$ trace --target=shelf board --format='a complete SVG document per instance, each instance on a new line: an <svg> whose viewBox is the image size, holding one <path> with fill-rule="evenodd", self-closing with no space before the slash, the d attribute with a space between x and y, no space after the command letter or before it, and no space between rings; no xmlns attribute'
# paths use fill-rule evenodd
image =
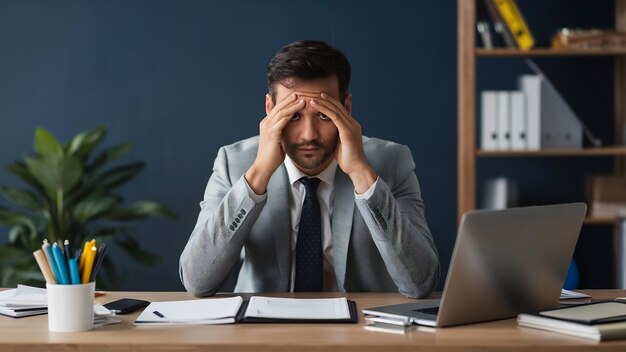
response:
<svg viewBox="0 0 626 352"><path fill-rule="evenodd" d="M565 149L546 149L535 151L488 151L480 149L476 150L476 157L583 157L606 156L626 156L626 146L613 146L611 147L587 148L575 149L577 148Z"/></svg>
<svg viewBox="0 0 626 352"><path fill-rule="evenodd" d="M584 224L591 225L612 225L616 223L619 219L614 217L586 217L584 221Z"/></svg>
<svg viewBox="0 0 626 352"><path fill-rule="evenodd" d="M541 48L537 48L526 51L524 51L514 48L496 48L492 49L476 48L475 51L476 56L483 57L514 57L537 56L617 56L626 55L626 49L563 49Z"/></svg>

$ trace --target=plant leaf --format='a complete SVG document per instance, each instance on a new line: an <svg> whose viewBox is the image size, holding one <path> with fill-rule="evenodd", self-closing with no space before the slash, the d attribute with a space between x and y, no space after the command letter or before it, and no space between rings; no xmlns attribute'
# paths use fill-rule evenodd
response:
<svg viewBox="0 0 626 352"><path fill-rule="evenodd" d="M0 247L0 258L8 258L22 256L24 251L13 246L3 245L1 246Z"/></svg>
<svg viewBox="0 0 626 352"><path fill-rule="evenodd" d="M35 225L32 219L18 212L4 208L0 207L0 223L3 223L7 225L17 225L21 224L29 228L31 232L36 232Z"/></svg>
<svg viewBox="0 0 626 352"><path fill-rule="evenodd" d="M0 207L0 223L3 223L9 225L14 224L11 221L12 218L20 215L19 213L12 210L7 209L3 207Z"/></svg>
<svg viewBox="0 0 626 352"><path fill-rule="evenodd" d="M38 191L43 195L45 195L45 191L30 172L27 166L24 162L20 161L16 161L11 164L7 166L8 172L9 171L17 176L25 182L30 185Z"/></svg>
<svg viewBox="0 0 626 352"><path fill-rule="evenodd" d="M32 265L31 266L20 268L22 269L17 269L14 267L7 266L3 266L1 271L2 275L1 283L3 287L15 287L19 284L22 284L34 286L40 286L45 285L45 281L40 271Z"/></svg>
<svg viewBox="0 0 626 352"><path fill-rule="evenodd" d="M106 127L101 126L94 129L87 131L82 132L78 134L74 137L70 143L67 151L69 155L73 155L81 159L85 159L89 154L102 140L105 136L106 132Z"/></svg>
<svg viewBox="0 0 626 352"><path fill-rule="evenodd" d="M93 238L97 239L97 243L104 242L108 242L112 241L121 234L127 233L127 227L119 226L121 227L109 227L100 229L90 232L89 238Z"/></svg>
<svg viewBox="0 0 626 352"><path fill-rule="evenodd" d="M125 220L123 221L139 219L151 216L156 216L174 219L177 216L172 212L159 203L154 201L137 201L127 207L120 207L113 210L113 211L106 215L107 218L117 220Z"/></svg>
<svg viewBox="0 0 626 352"><path fill-rule="evenodd" d="M65 193L74 187L80 180L82 173L82 166L80 160L73 156L65 156L65 157L42 159L28 157L25 159L28 169L40 185L42 185L48 196L56 201L57 198L57 191L61 190Z"/></svg>
<svg viewBox="0 0 626 352"><path fill-rule="evenodd" d="M0 193L8 200L16 204L31 210L38 211L42 211L42 209L45 205L39 197L35 194L27 190L21 188L5 186L0 186Z"/></svg>
<svg viewBox="0 0 626 352"><path fill-rule="evenodd" d="M116 242L127 254L130 258L147 266L153 267L160 262L161 258L153 253L147 251L140 248L140 243L134 238L129 236L125 236L121 239L118 239Z"/></svg>
<svg viewBox="0 0 626 352"><path fill-rule="evenodd" d="M30 224L26 222L18 224L11 227L9 231L8 236L9 243L13 244L17 244L17 240L21 240L21 244L27 247L37 239L38 233L34 231Z"/></svg>
<svg viewBox="0 0 626 352"><path fill-rule="evenodd" d="M105 191L109 184L123 183L131 179L134 175L125 174L126 180L115 179L118 177L122 177L124 175L109 174L115 170L111 170L107 173L96 176L93 175L96 172L109 161L113 160L126 154L133 148L130 144L123 144L110 148L99 154L91 165L85 167L82 179L80 183L76 189L68 195L68 201L73 203L78 202L94 193ZM140 170L136 170L137 174Z"/></svg>
<svg viewBox="0 0 626 352"><path fill-rule="evenodd" d="M23 228L21 225L15 225L10 228L8 235L8 239L9 243L13 244L17 242L19 238L23 236L24 235Z"/></svg>
<svg viewBox="0 0 626 352"><path fill-rule="evenodd" d="M134 162L117 167L110 170L106 172L97 178L97 183L103 188L107 189L111 189L124 183L128 181L137 175L146 165L142 162Z"/></svg>
<svg viewBox="0 0 626 352"><path fill-rule="evenodd" d="M132 145L127 143L123 144L120 144L109 148L99 153L92 163L86 167L86 173L95 173L103 166L107 163L111 161L126 155L132 150Z"/></svg>
<svg viewBox="0 0 626 352"><path fill-rule="evenodd" d="M52 156L63 156L63 149L56 137L42 127L37 127L35 132L34 143L34 147L37 153L45 158Z"/></svg>
<svg viewBox="0 0 626 352"><path fill-rule="evenodd" d="M104 214L114 208L119 202L119 198L105 195L95 195L79 202L75 207L73 213L74 217L80 222L85 223L95 218Z"/></svg>

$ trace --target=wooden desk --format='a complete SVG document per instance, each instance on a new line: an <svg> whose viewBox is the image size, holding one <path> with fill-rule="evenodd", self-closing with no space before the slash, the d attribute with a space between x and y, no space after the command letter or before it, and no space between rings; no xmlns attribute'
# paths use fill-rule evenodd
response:
<svg viewBox="0 0 626 352"><path fill-rule="evenodd" d="M626 340L599 343L595 341L532 329L518 327L514 319L440 329L422 328L402 335L364 330L362 314L358 324L248 324L174 327L136 327L132 324L138 313L122 315L122 323L110 325L86 332L74 333L50 333L47 328L47 315L16 319L0 316L0 351L147 351L326 351L333 350L366 352L431 350L444 351L591 351L626 351ZM111 292L98 298L98 302L105 303L123 297L133 297L152 301L192 299L192 295L182 292ZM398 294L378 293L347 294L349 298L357 301L358 309L383 305L412 302ZM594 290L588 292L596 299L608 299L619 296L626 296L626 290ZM337 297L334 293L314 294L283 294L276 295L295 297Z"/></svg>

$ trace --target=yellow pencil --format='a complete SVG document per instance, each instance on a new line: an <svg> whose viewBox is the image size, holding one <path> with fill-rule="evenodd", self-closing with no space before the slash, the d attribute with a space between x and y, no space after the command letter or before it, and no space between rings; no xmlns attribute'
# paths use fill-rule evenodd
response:
<svg viewBox="0 0 626 352"><path fill-rule="evenodd" d="M97 249L94 245L89 251L88 249L87 257L85 260L85 264L84 269L82 272L81 279L81 283L88 283L89 281Z"/></svg>
<svg viewBox="0 0 626 352"><path fill-rule="evenodd" d="M79 272L83 272L86 258L89 250L92 246L95 246L95 239L93 239L90 241L85 242L83 249L81 253L81 256L79 264Z"/></svg>

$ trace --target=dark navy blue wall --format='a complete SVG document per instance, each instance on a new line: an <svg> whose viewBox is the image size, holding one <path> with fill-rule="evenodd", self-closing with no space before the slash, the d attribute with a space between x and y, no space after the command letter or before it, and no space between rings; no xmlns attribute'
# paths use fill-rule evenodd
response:
<svg viewBox="0 0 626 352"><path fill-rule="evenodd" d="M354 115L362 122L364 134L392 140L411 146L426 205L426 215L440 252L445 274L456 230L456 1L423 1L265 1L249 0L217 1L66 1L0 0L0 165L4 165L32 151L32 137L36 125L45 127L65 140L82 130L105 124L110 129L106 144L129 141L136 146L130 158L148 162L146 170L123 190L129 200L154 199L164 202L179 215L178 221L150 220L133 227L145 246L164 257L158 268L148 269L126 260L119 252L113 252L130 273L123 290L183 290L178 277L178 257L195 223L203 191L218 147L258 133L258 122L264 115L265 74L267 62L279 47L299 39L316 39L334 43L350 58L353 68ZM15 178L5 171L0 172L0 184L19 184Z"/></svg>

